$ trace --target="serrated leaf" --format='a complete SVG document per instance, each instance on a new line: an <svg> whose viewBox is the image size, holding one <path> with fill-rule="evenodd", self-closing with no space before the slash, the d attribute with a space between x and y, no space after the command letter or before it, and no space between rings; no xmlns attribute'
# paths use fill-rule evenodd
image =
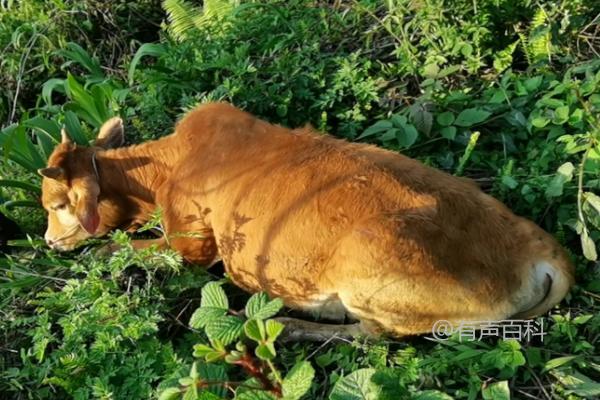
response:
<svg viewBox="0 0 600 400"><path fill-rule="evenodd" d="M218 339L225 346L238 339L243 330L243 323L241 319L233 316L227 316L211 321L206 326L205 331L210 340Z"/></svg>
<svg viewBox="0 0 600 400"><path fill-rule="evenodd" d="M376 372L376 370L372 368L366 368L364 369L360 369L338 380L334 386L329 398L331 400L378 400L381 394L381 388L370 380Z"/></svg>
<svg viewBox="0 0 600 400"><path fill-rule="evenodd" d="M218 308L214 307L200 307L193 313L190 319L189 326L195 329L199 329L203 328L210 322L222 317L226 315L227 309Z"/></svg>
<svg viewBox="0 0 600 400"><path fill-rule="evenodd" d="M193 346L194 352L193 354L195 358L196 357L201 358L212 352L214 352L214 349L210 346L203 344L200 343Z"/></svg>
<svg viewBox="0 0 600 400"><path fill-rule="evenodd" d="M245 308L246 316L249 318L263 319L267 319L277 314L283 306L283 302L281 299L277 298L270 301L266 293L262 292L254 295L249 299L247 303Z"/></svg>
<svg viewBox="0 0 600 400"><path fill-rule="evenodd" d="M259 342L265 339L264 323L260 320L253 319L247 320L244 324L244 331L247 337L255 341Z"/></svg>
<svg viewBox="0 0 600 400"><path fill-rule="evenodd" d="M510 389L509 391L508 381L501 381L499 382L495 382L486 386L486 387L482 389L482 396L484 400L510 400Z"/></svg>
<svg viewBox="0 0 600 400"><path fill-rule="evenodd" d="M283 400L299 400L303 395L307 393L311 386L315 373L314 369L308 361L302 361L294 366L287 374L283 381L282 388Z"/></svg>
<svg viewBox="0 0 600 400"><path fill-rule="evenodd" d="M276 353L273 346L271 342L267 342L259 344L255 350L255 353L257 357L263 360L272 360L276 355Z"/></svg>
<svg viewBox="0 0 600 400"><path fill-rule="evenodd" d="M492 113L478 108L470 108L464 110L459 114L453 124L463 127L469 127L482 122L486 120Z"/></svg>
<svg viewBox="0 0 600 400"><path fill-rule="evenodd" d="M449 111L448 111L441 113L436 116L436 120L439 125L444 127L452 125L455 119L455 117L453 113Z"/></svg>
<svg viewBox="0 0 600 400"><path fill-rule="evenodd" d="M382 120L377 122L366 129L357 139L361 139L367 137L372 136L385 131L386 131L394 126L393 125L391 121L386 120Z"/></svg>
<svg viewBox="0 0 600 400"><path fill-rule="evenodd" d="M212 364L200 363L198 366L199 375L204 382L224 382L228 380L228 376L226 372L226 367L222 364ZM222 385L217 384L213 385L209 385L206 391L206 388L201 392L206 393L210 392L214 395L220 396L219 398L225 397L227 393L227 389Z"/></svg>
<svg viewBox="0 0 600 400"><path fill-rule="evenodd" d="M266 323L266 332L268 340L275 341L279 335L284 331L285 325L277 321L273 320L267 320Z"/></svg>
<svg viewBox="0 0 600 400"><path fill-rule="evenodd" d="M211 307L228 310L229 309L229 305L227 297L220 283L216 282L209 282L202 288L201 307Z"/></svg>

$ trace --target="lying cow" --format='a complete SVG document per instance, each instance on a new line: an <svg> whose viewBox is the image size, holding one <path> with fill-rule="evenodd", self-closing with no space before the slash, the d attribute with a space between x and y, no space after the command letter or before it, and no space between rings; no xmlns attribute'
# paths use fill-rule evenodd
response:
<svg viewBox="0 0 600 400"><path fill-rule="evenodd" d="M38 171L44 176L42 202L49 215L45 238L50 247L67 251L86 238L101 236L116 228L144 223L159 206L162 210L166 237L134 242L135 247L170 246L192 263L208 265L219 256L234 283L251 292L264 291L283 299L287 306L342 321L346 316L360 320L360 324L332 327L352 333L406 335L424 333L438 320L459 321L500 320L515 316L525 318L545 313L565 296L573 282L573 266L554 238L530 221L518 217L467 179L454 177L396 153L365 144L350 143L304 129L292 130L270 124L225 103L203 104L184 118L170 136L139 145L118 148L123 142L123 121L115 117L104 124L93 147L73 145L66 134L51 156L47 167Z"/></svg>

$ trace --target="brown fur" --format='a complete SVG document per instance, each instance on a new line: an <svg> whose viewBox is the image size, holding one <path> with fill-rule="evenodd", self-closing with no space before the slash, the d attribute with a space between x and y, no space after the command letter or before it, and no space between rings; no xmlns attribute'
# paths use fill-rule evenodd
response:
<svg viewBox="0 0 600 400"><path fill-rule="evenodd" d="M349 315L361 321L364 332L404 335L428 332L436 320L463 321L497 320L516 315L530 317L547 311L564 297L573 281L573 267L556 240L531 222L516 216L502 204L484 193L468 180L454 177L399 154L363 144L350 143L313 132L309 129L291 130L266 123L225 103L203 105L186 116L177 126L173 135L137 146L116 149L84 148L67 143L59 145L49 160L49 174L64 172L64 176L43 179L43 203L47 209L64 201L83 226L87 214L100 213L100 222L93 236L133 223L143 223L157 206L161 206L169 244L191 262L208 264L220 255L233 282L249 291L263 290L282 298L288 306L336 318ZM65 231L50 211L47 239L58 249L69 249L91 234L80 228L75 234L56 242ZM118 124L113 120L99 134L99 144L120 142ZM95 210L93 201L87 201L86 212L75 212L84 193L99 188ZM91 159L96 158L98 181Z"/></svg>

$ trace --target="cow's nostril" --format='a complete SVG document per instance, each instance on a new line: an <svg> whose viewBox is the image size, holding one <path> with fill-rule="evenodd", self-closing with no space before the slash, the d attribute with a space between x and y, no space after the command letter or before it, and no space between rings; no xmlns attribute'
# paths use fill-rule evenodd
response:
<svg viewBox="0 0 600 400"><path fill-rule="evenodd" d="M49 239L46 240L47 245L51 247L54 243L54 241Z"/></svg>

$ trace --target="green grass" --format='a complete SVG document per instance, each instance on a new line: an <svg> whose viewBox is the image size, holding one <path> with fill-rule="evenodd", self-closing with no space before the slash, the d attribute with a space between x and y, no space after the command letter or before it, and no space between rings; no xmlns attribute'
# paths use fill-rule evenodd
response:
<svg viewBox="0 0 600 400"><path fill-rule="evenodd" d="M0 258L0 394L14 399L147 399L161 396L165 399L268 399L281 392L289 399L416 399L597 398L600 394L600 358L595 350L600 334L600 282L596 246L600 239L600 68L599 5L589 1L535 2L511 0L446 1L368 0L343 2L289 1L206 1L204 10L190 1L111 2L109 7L90 1L80 3L27 1L2 3L0 10L0 81L5 90L0 102L0 210L17 221L28 236L13 238L14 247ZM577 263L577 283L565 301L542 319L547 336L528 343L492 338L474 342L433 342L423 339L280 344L274 341L281 329L271 317L290 313L261 295L250 296L201 268L182 264L176 253L133 252L122 232L112 237L125 248L109 257L95 255L98 239L71 253L57 254L43 247L44 216L36 201L40 180L35 173L59 139L60 126L65 125L76 142L88 143L104 120L116 114L125 118L128 142L135 143L169 134L176 120L199 102L224 99L272 122L294 127L307 123L344 139L369 142L403 153L455 175L470 176L517 213L531 219L556 236Z"/></svg>

